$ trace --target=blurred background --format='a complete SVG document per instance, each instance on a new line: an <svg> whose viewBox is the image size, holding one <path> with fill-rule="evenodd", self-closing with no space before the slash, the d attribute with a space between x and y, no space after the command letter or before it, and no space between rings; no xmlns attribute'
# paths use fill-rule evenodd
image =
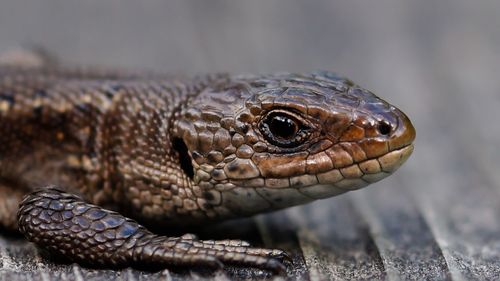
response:
<svg viewBox="0 0 500 281"><path fill-rule="evenodd" d="M250 220L246 237L268 247L282 247L294 255L295 265L289 271L290 278L324 279L444 279L463 280L500 278L500 1L408 1L392 0L370 1L302 1L298 0L264 1L211 1L111 0L107 1L45 0L31 1L20 0L0 2L0 53L20 46L44 48L65 63L146 69L188 74L212 72L259 73L279 71L300 72L320 69L336 71L401 108L412 120L418 132L414 155L394 176L360 191ZM74 279L106 278L111 279L184 278L168 271L145 273L133 270L103 271L53 264L38 256L31 245L13 237L5 237L0 240L0 274L17 278ZM259 273L236 273L228 277L256 277ZM226 278L226 273L218 273L218 278ZM203 278L190 272L190 278Z"/></svg>

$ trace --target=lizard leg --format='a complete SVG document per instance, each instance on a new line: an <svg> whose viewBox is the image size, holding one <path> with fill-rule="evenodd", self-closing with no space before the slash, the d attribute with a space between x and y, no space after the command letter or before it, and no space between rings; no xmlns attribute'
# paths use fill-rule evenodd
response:
<svg viewBox="0 0 500 281"><path fill-rule="evenodd" d="M13 187L8 183L0 182L0 225L6 229L12 231L17 231L17 219L16 215L18 211L19 205L23 197L27 193L22 191L18 188Z"/></svg>
<svg viewBox="0 0 500 281"><path fill-rule="evenodd" d="M283 251L257 248L252 248L246 242L234 240L210 241L198 240L195 235L189 234L179 237L167 237L154 234L136 222L117 213L86 203L76 196L54 189L47 189L34 192L25 197L20 206L18 217L19 230L30 240L42 248L63 256L73 261L95 266L114 267L122 267L131 266L142 267L147 266L158 267L182 265L187 266L205 266L218 268L228 264L233 264L270 270L277 272L282 272L286 269L280 259L288 258Z"/></svg>

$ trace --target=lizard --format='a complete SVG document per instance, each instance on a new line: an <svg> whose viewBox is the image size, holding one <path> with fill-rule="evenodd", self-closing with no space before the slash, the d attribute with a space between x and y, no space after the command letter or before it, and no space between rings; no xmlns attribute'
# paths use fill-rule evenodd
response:
<svg viewBox="0 0 500 281"><path fill-rule="evenodd" d="M0 73L0 226L17 231L41 248L80 264L113 268L131 266L202 266L221 268L228 264L265 269L279 272L285 270L286 252L276 249L256 248L241 240L200 240L193 233L177 237L158 235L144 226L168 230L250 216L338 195L383 179L400 167L412 153L415 130L409 118L400 110L348 79L328 71L250 75L215 74L191 77L68 68L41 65L36 67L1 65Z"/></svg>

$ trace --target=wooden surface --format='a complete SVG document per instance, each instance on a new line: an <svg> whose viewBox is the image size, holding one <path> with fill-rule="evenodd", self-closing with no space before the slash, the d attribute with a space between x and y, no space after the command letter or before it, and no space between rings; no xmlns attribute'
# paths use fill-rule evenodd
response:
<svg viewBox="0 0 500 281"><path fill-rule="evenodd" d="M0 52L21 45L43 46L66 62L145 68L188 73L223 71L240 72L303 71L322 69L338 71L402 108L412 119L417 130L416 150L409 161L392 177L362 190L300 207L203 231L205 237L243 238L268 247L280 247L292 253L295 264L289 268L289 278L318 280L378 279L493 280L500 278L500 103L500 1L291 1L97 1L41 0L2 2L0 6ZM233 270L213 274L198 271L186 272L173 271L145 272L129 269L117 271L88 269L47 259L39 255L32 245L15 236L0 233L0 280L172 280L213 278L226 279L271 277L259 271Z"/></svg>

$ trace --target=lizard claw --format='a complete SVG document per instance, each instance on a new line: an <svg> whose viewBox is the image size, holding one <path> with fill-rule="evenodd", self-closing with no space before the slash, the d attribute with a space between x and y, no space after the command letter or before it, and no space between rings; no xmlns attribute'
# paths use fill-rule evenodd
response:
<svg viewBox="0 0 500 281"><path fill-rule="evenodd" d="M287 272L286 267L283 263L275 259L270 259L266 265L265 267L269 270L276 274L282 275L286 273Z"/></svg>
<svg viewBox="0 0 500 281"><path fill-rule="evenodd" d="M200 240L189 243L191 247L188 251L193 251L197 253L216 256L223 264L233 264L257 268L266 269L271 271L280 273L286 271L286 268L282 261L292 262L291 257L284 251L275 249L253 248L246 242L235 240L224 240L220 241L208 240ZM188 241L182 241L186 243Z"/></svg>
<svg viewBox="0 0 500 281"><path fill-rule="evenodd" d="M287 252L280 250L273 250L273 252L272 256L276 259L290 263L293 263L293 259L292 258Z"/></svg>

